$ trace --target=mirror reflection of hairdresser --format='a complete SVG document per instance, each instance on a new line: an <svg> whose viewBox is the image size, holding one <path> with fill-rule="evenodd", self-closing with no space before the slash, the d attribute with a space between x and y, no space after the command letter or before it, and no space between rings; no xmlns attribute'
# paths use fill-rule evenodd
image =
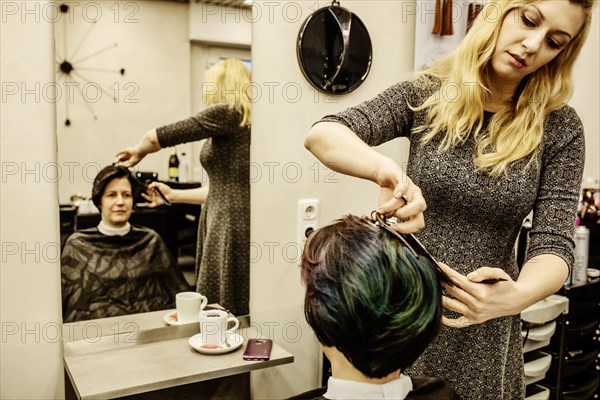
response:
<svg viewBox="0 0 600 400"><path fill-rule="evenodd" d="M342 399L451 400L459 398L446 381L436 377L408 376L403 373L422 353L441 328L442 290L434 265L423 257L417 257L389 232L374 224L370 219L353 216L346 216L312 233L308 239L302 257L301 274L305 289L304 311L307 321L315 333L325 354L330 361L332 374L326 386L291 398L295 400Z"/></svg>
<svg viewBox="0 0 600 400"><path fill-rule="evenodd" d="M460 396L469 399L519 399L525 397L520 312L561 288L573 263L574 225L585 155L583 125L575 110L566 104L573 90L572 70L590 29L593 0L508 0L491 0L481 12L457 50L413 78L394 85L373 99L335 115L328 116L312 127L305 141L306 147L323 162L339 172L371 180L381 187L378 212L395 214L402 221L395 226L401 232L419 232L419 238L436 259L448 265L442 266L458 287L448 289L442 301L446 309L441 332L407 373L446 378ZM411 143L407 170L371 148L398 137L407 137ZM514 247L522 222L532 209L534 213L528 251L522 270L517 267ZM481 281L496 278L507 279L491 285Z"/></svg>
<svg viewBox="0 0 600 400"><path fill-rule="evenodd" d="M176 293L187 290L189 287L170 252L161 238L155 231L145 227L132 225L128 222L132 212L134 195L137 189L137 182L128 169L120 166L107 166L100 171L93 182L92 199L101 214L99 226L78 231L68 237L63 248L61 256L61 265L63 308L63 321L68 322L101 318L174 308Z"/></svg>
<svg viewBox="0 0 600 400"><path fill-rule="evenodd" d="M210 303L218 303L236 315L249 314L250 208L249 162L251 109L250 96L250 72L241 60L229 59L217 63L207 70L204 86L203 100L207 107L195 116L163 127L146 131L138 145L121 150L117 155L117 163L129 167L136 165L148 154L177 144L206 139L200 155L200 160L209 177L210 187L172 191L166 184L152 183L149 188L158 187L171 203L203 204L199 224L196 265L196 290L206 296ZM161 204L154 191L150 190L154 204Z"/></svg>

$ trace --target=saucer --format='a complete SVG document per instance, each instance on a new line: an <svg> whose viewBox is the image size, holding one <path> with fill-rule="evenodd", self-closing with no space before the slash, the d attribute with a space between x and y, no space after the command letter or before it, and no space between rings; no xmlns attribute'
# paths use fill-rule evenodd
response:
<svg viewBox="0 0 600 400"><path fill-rule="evenodd" d="M203 343L201 333L196 334L189 339L189 343L192 348L197 351L201 353L208 354L221 354L230 352L236 349L241 346L244 342L244 338L240 335L234 332L228 332L226 335L226 342L217 347L209 346Z"/></svg>
<svg viewBox="0 0 600 400"><path fill-rule="evenodd" d="M198 323L198 321L184 322L186 323L178 321L177 316L177 312L176 310L172 310L168 312L163 316L163 319L168 325L175 326L183 325L193 323Z"/></svg>

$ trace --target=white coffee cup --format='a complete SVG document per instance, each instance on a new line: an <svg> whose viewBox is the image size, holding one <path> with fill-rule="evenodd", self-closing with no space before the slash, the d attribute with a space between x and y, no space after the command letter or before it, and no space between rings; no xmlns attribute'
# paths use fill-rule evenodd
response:
<svg viewBox="0 0 600 400"><path fill-rule="evenodd" d="M212 346L219 346L225 342L227 332L232 332L239 327L239 320L234 317L229 317L227 311L217 310L201 310L199 319L200 327L201 339L204 344ZM235 323L233 327L228 329L229 322Z"/></svg>
<svg viewBox="0 0 600 400"><path fill-rule="evenodd" d="M181 292L176 294L177 321L181 323L189 323L198 322L199 314L207 305L207 298L199 293L195 292Z"/></svg>

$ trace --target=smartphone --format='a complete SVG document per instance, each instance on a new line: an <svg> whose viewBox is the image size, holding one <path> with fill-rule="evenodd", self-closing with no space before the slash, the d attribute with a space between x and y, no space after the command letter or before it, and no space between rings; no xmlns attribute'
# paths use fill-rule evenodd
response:
<svg viewBox="0 0 600 400"><path fill-rule="evenodd" d="M243 354L243 359L250 361L264 361L269 360L272 347L272 339L257 339L249 339L245 350Z"/></svg>

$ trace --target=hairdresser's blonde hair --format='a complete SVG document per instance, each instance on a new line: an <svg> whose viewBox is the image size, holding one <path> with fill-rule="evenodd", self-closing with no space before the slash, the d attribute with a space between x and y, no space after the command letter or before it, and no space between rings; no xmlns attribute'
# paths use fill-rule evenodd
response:
<svg viewBox="0 0 600 400"><path fill-rule="evenodd" d="M429 109L426 123L414 131L421 132L429 130L423 137L423 142L429 142L437 135L443 135L439 148L440 152L464 143L472 133L477 142L474 160L477 169L489 172L493 177L506 173L511 164L529 157L532 161L538 153L542 137L544 121L548 114L566 104L573 92L572 69L586 39L591 25L591 9L596 0L568 0L573 4L580 5L585 13L585 21L580 31L554 59L525 78L518 87L511 105L500 110L491 118L487 135L480 136L483 120L484 101L489 94L491 63L501 26L507 14L513 9L526 7L537 0L491 0L483 9L457 50L416 75L427 83L433 79L441 82L441 88L414 110Z"/></svg>
<svg viewBox="0 0 600 400"><path fill-rule="evenodd" d="M251 122L251 95L250 72L247 66L241 61L237 59L228 59L219 62L213 65L206 71L205 76L203 100L206 106L225 103L232 109L234 109L242 115L242 120L239 126L250 126Z"/></svg>

